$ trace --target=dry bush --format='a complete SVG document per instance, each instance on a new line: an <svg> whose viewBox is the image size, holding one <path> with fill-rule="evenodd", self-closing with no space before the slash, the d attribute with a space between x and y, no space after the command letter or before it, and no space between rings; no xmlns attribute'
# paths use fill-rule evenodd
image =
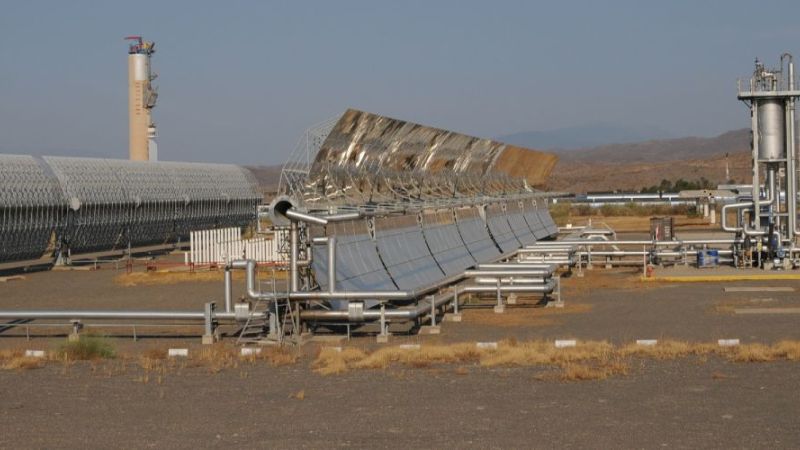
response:
<svg viewBox="0 0 800 450"><path fill-rule="evenodd" d="M681 341L665 340L660 340L656 345L649 345L629 344L619 349L618 353L622 356L626 357L631 356L642 358L647 358L661 360L670 360L695 355L707 355L715 349L711 344L693 344Z"/></svg>
<svg viewBox="0 0 800 450"><path fill-rule="evenodd" d="M800 361L800 342L796 341L788 341L784 340L777 343L772 346L773 352L776 357L792 361Z"/></svg>
<svg viewBox="0 0 800 450"><path fill-rule="evenodd" d="M390 347L382 348L353 363L353 368L362 369L384 369L395 363L406 365L412 367L429 367L433 364L475 362L487 350L480 350L473 344L464 343L462 344L425 346L418 349L403 349L399 347Z"/></svg>
<svg viewBox="0 0 800 450"><path fill-rule="evenodd" d="M729 359L736 362L768 362L777 359L772 347L766 346L762 344L746 344L719 350L720 352Z"/></svg>
<svg viewBox="0 0 800 450"><path fill-rule="evenodd" d="M557 378L562 381L576 381L599 380L607 379L608 377L618 375L627 375L629 372L629 366L622 360L616 358L599 364L591 364L570 362L563 366Z"/></svg>
<svg viewBox="0 0 800 450"><path fill-rule="evenodd" d="M187 362L190 367L207 367L211 373L216 373L224 369L237 368L241 360L239 347L223 344L216 344L202 347L196 350L191 352Z"/></svg>
<svg viewBox="0 0 800 450"><path fill-rule="evenodd" d="M561 366L574 362L592 360L608 360L613 354L614 347L606 341L591 341L581 342L577 347L556 348L552 342L542 341L532 341L510 345L502 342L496 351L483 354L480 360L480 364L485 367L502 366L512 366L557 365Z"/></svg>
<svg viewBox="0 0 800 450"><path fill-rule="evenodd" d="M44 362L43 358L30 357L26 356L18 356L5 360L1 367L5 370L25 370L39 368L44 366Z"/></svg>
<svg viewBox="0 0 800 450"><path fill-rule="evenodd" d="M297 349L290 348L284 346L265 348L258 354L252 355L252 361L259 359L267 361L271 366L276 367L295 364L300 359L300 355Z"/></svg>
<svg viewBox="0 0 800 450"><path fill-rule="evenodd" d="M153 347L148 349L147 349L142 352L141 357L152 360L163 360L167 359L168 355L168 349L164 348L159 348Z"/></svg>
<svg viewBox="0 0 800 450"><path fill-rule="evenodd" d="M24 356L25 351L18 348L12 349L4 349L0 350L0 362L17 358Z"/></svg>
<svg viewBox="0 0 800 450"><path fill-rule="evenodd" d="M334 348L327 347L321 349L316 359L312 364L312 367L316 373L323 375L328 375L344 373L350 369L348 364L354 361L361 360L367 356L363 350L351 347L343 347L340 352Z"/></svg>
<svg viewBox="0 0 800 450"><path fill-rule="evenodd" d="M305 391L303 390L301 390L297 392L290 395L289 398L291 398L302 401L303 400L305 399Z"/></svg>

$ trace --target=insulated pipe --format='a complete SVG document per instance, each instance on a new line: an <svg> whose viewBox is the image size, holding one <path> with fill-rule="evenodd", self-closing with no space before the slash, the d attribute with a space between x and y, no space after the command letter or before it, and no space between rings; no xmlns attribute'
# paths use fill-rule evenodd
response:
<svg viewBox="0 0 800 450"><path fill-rule="evenodd" d="M299 284L298 255L298 226L297 222L293 220L290 224L290 290L294 292L299 290Z"/></svg>
<svg viewBox="0 0 800 450"><path fill-rule="evenodd" d="M412 320L431 311L430 303L426 302L422 302L414 307L384 310L384 317L388 320L400 320L405 321ZM300 318L304 320L348 321L352 320L347 310L323 310L304 310L300 311ZM373 321L381 319L381 311L372 309L364 311L361 316L363 321ZM446 293L435 299L433 303L434 307L438 307L450 301L454 295L453 293Z"/></svg>
<svg viewBox="0 0 800 450"><path fill-rule="evenodd" d="M316 216L299 212L294 209L295 208L291 208L286 211L284 215L291 220L295 222L299 221L318 225L327 225L328 221L326 219Z"/></svg>
<svg viewBox="0 0 800 450"><path fill-rule="evenodd" d="M412 320L430 311L431 308L427 302L422 302L415 307L390 310L385 310L384 314L386 319L407 321ZM307 320L347 321L351 319L347 310L301 310L300 319ZM535 286L500 286L500 292L540 293L549 294L555 290L555 281L551 280L547 284ZM457 293L494 293L498 291L497 286L465 286L455 289ZM362 320L367 321L381 320L381 310L365 310L361 316ZM438 307L450 301L456 293L447 293L434 300L434 307Z"/></svg>
<svg viewBox="0 0 800 450"><path fill-rule="evenodd" d="M477 269L480 270L496 270L494 269L504 270L508 269L510 270L541 269L551 269L555 271L557 269L557 265L553 264L539 263L488 263L484 264L478 264Z"/></svg>
<svg viewBox="0 0 800 450"><path fill-rule="evenodd" d="M333 236L329 237L327 242L328 256L328 291L333 294L336 290L336 237Z"/></svg>
<svg viewBox="0 0 800 450"><path fill-rule="evenodd" d="M226 266L224 272L224 294L225 308L225 312L232 312L232 276L231 271L229 266Z"/></svg>
<svg viewBox="0 0 800 450"><path fill-rule="evenodd" d="M547 294L552 293L555 287L555 283L552 281L542 285L509 286L508 285L492 286L465 286L458 290L459 292L466 293L494 293L498 291L503 292L535 293L542 293Z"/></svg>
<svg viewBox="0 0 800 450"><path fill-rule="evenodd" d="M589 246L624 245L637 245L674 246L690 245L733 244L742 241L735 239L706 239L704 240L681 240L665 241L643 240L625 240L603 241L587 241L579 246ZM740 203L740 205L747 206L753 204L750 202ZM736 204L731 204L730 206L738 205Z"/></svg>
<svg viewBox="0 0 800 450"><path fill-rule="evenodd" d="M535 284L540 284L545 283L549 279L541 278L537 278L523 277L519 278L515 277L503 278L499 278L501 284L512 284L516 285ZM496 284L499 279L496 277L488 277L486 278L480 277L472 279L476 284Z"/></svg>
<svg viewBox="0 0 800 450"><path fill-rule="evenodd" d="M151 311L143 310L139 311L89 310L18 310L14 311L0 311L0 318L5 320L26 319L56 320L61 319L67 320L100 319L111 320L118 319L159 320L202 320L206 317L204 312L186 311ZM212 318L222 320L236 320L236 313L220 312L212 312Z"/></svg>
<svg viewBox="0 0 800 450"><path fill-rule="evenodd" d="M272 293L265 293L256 289L255 273L257 265L256 261L252 260L234 260L227 265L232 269L242 269L246 271L246 282L247 296L252 299L259 300L272 300L276 298Z"/></svg>
<svg viewBox="0 0 800 450"><path fill-rule="evenodd" d="M353 220L360 218L363 215L359 212L351 212L349 213L342 213L330 215L322 216L323 219L329 222L333 222Z"/></svg>
<svg viewBox="0 0 800 450"><path fill-rule="evenodd" d="M743 227L732 227L728 225L727 220L727 213L729 209L734 209L739 210L748 207L753 207L755 203L751 201L749 202L744 202L734 203L728 204L723 206L721 212L721 223L723 231L730 232L738 232L743 231Z"/></svg>
<svg viewBox="0 0 800 450"><path fill-rule="evenodd" d="M480 277L496 277L519 276L551 277L553 273L553 270L535 269L529 269L525 270L468 270L464 272L465 277L469 278Z"/></svg>

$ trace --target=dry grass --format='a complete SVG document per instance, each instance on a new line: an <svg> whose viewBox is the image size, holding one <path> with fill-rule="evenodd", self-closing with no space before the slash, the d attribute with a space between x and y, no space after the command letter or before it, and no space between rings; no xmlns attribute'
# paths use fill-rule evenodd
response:
<svg viewBox="0 0 800 450"><path fill-rule="evenodd" d="M720 349L719 353L730 360L736 362L769 362L779 360L783 360L796 361L800 360L800 342L796 341L782 341L770 346L759 344L748 344Z"/></svg>
<svg viewBox="0 0 800 450"><path fill-rule="evenodd" d="M243 358L248 359L254 362L261 360L268 362L271 366L276 367L292 365L298 362L300 358L300 354L298 349L289 347L268 347L270 348L265 348L258 354L254 354Z"/></svg>
<svg viewBox="0 0 800 450"><path fill-rule="evenodd" d="M696 355L704 355L708 354L714 350L714 346L709 344L700 344L669 340L660 340L657 344L652 346L633 344L629 344L620 348L618 352L621 356L628 357L630 356L660 360L669 360Z"/></svg>
<svg viewBox="0 0 800 450"><path fill-rule="evenodd" d="M201 367L206 368L212 373L216 373L226 369L233 369L238 368L242 361L239 348L233 345L221 344L204 346L191 351L186 363L190 367Z"/></svg>
<svg viewBox="0 0 800 450"><path fill-rule="evenodd" d="M630 367L625 361L617 358L603 361L599 364L569 363L563 366L559 374L557 379L561 381L580 381L601 380L606 379L612 376L623 376L628 374Z"/></svg>
<svg viewBox="0 0 800 450"><path fill-rule="evenodd" d="M506 366L515 366L520 367L542 365L550 365L563 366L570 363L591 360L606 360L611 358L614 349L612 345L603 341L586 341L575 347L563 348L556 348L552 342L536 341L517 343L505 341L498 346L498 350L487 353L481 358L480 363L483 367Z"/></svg>
<svg viewBox="0 0 800 450"><path fill-rule="evenodd" d="M167 271L145 272L136 272L117 275L114 279L115 284L126 287L145 285L165 285L176 284L186 282L223 282L224 272L220 271L199 271L191 272L187 271L175 272ZM237 271L232 273L235 280L244 280L244 272Z"/></svg>
<svg viewBox="0 0 800 450"><path fill-rule="evenodd" d="M590 294L600 289L604 289L634 291L652 289L662 287L662 284L658 282L643 282L641 279L641 267L612 270L599 269L589 270L583 269L584 278L571 277L569 278L562 278L562 292L565 297L570 298L583 294Z"/></svg>
<svg viewBox="0 0 800 450"><path fill-rule="evenodd" d="M362 350L352 347L345 347L338 351L333 348L327 347L321 349L316 359L312 364L314 371L322 375L330 375L343 373L349 370L348 365L353 362L361 360L365 358L367 354Z"/></svg>
<svg viewBox="0 0 800 450"><path fill-rule="evenodd" d="M43 367L46 362L41 358L23 356L19 356L6 360L0 367L5 370L26 370L38 368Z"/></svg>
<svg viewBox="0 0 800 450"><path fill-rule="evenodd" d="M699 363L712 356L739 363L764 363L774 361L800 361L800 341L782 341L771 345L748 344L731 347L720 347L715 343L693 343L665 339L652 346L631 344L617 347L605 341L579 341L576 347L556 348L551 341L532 341L518 342L512 338L498 343L497 349L480 349L473 343L441 344L422 345L419 349L404 349L397 346L384 347L371 351L353 347L325 347L319 350L310 367L319 375L333 375L355 370L383 370L398 367L416 369L424 368L436 372L450 365L454 374L463 376L471 373L472 368L504 368L537 367L544 369L535 379L555 381L599 380L628 374L633 360L670 360L693 357ZM227 369L240 369L240 376L247 377L249 368L254 364L265 363L275 367L298 364L302 358L301 350L291 347L267 347L257 354L241 356L241 348L231 344L220 344L192 349L189 359L168 358L166 348L149 347L136 354L124 355L114 360L106 360L103 356L110 349L102 339L94 338L68 351L53 352L48 358L25 358L23 349L16 348L0 350L0 369L21 370L37 368L49 364L62 364L65 375L77 360L87 360L92 366L92 373L107 377L124 374L131 362L142 370L134 380L143 383L163 383L168 374L179 373L186 368L203 368L214 374ZM726 377L711 374L713 379L722 379Z"/></svg>
<svg viewBox="0 0 800 450"><path fill-rule="evenodd" d="M144 285L169 285L188 282L222 282L224 277L224 270L200 270L192 272L185 270L177 271L165 270L161 270L153 272L137 272L121 274L114 277L114 283L121 286L128 287ZM245 280L245 271L232 271L232 276L235 281L241 281ZM272 277L271 269L261 269L259 275L260 279L267 279ZM287 279L287 272L275 270L275 279Z"/></svg>
<svg viewBox="0 0 800 450"><path fill-rule="evenodd" d="M763 362L779 360L800 360L800 342L784 341L771 346L752 344L726 348L719 347L715 344L695 343L665 340L652 347L634 344L616 347L606 341L581 341L576 347L556 348L551 341L517 342L513 339L499 342L498 349L479 349L472 343L422 346L418 349L404 349L397 346L381 348L372 352L346 347L341 352L333 349L322 349L311 366L321 375L341 374L353 370L367 370L386 369L396 366L411 368L430 368L435 365L460 364L453 372L460 375L469 374L468 365L487 367L545 367L558 368L558 371L536 376L540 379L566 381L593 380L629 374L631 359L671 360L680 358L697 357L702 361L709 356L717 355L736 362Z"/></svg>

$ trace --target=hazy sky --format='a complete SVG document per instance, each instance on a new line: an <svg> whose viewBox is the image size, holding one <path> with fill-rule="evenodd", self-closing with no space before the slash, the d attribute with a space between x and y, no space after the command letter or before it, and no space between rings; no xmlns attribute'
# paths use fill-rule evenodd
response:
<svg viewBox="0 0 800 450"><path fill-rule="evenodd" d="M736 78L749 74L756 55L772 64L784 50L800 54L800 1L548 1L544 2L326 1L313 2L221 1L32 1L2 2L0 24L0 152L127 157L127 45L121 38L136 33L158 43L153 62L161 97L153 116L159 127L159 154L165 160L276 164L284 161L304 129L352 107L485 137L605 122L618 126L659 128L672 134L709 136L749 125L746 109L736 101Z"/></svg>

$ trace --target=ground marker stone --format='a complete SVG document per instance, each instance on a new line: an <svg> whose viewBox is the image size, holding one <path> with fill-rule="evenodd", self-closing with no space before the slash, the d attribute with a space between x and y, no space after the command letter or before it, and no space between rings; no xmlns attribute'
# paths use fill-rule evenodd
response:
<svg viewBox="0 0 800 450"><path fill-rule="evenodd" d="M188 357L188 352L189 354L188 348L171 348L169 349L168 350L168 357Z"/></svg>
<svg viewBox="0 0 800 450"><path fill-rule="evenodd" d="M479 349L491 349L493 350L498 348L498 343L496 342L477 342L475 346Z"/></svg>
<svg viewBox="0 0 800 450"><path fill-rule="evenodd" d="M258 355L260 354L262 350L261 348L251 347L244 347L242 348L241 349L241 356L253 356Z"/></svg>
<svg viewBox="0 0 800 450"><path fill-rule="evenodd" d="M403 344L399 345L399 348L405 350L418 350L420 349L420 345L418 344Z"/></svg>
<svg viewBox="0 0 800 450"><path fill-rule="evenodd" d="M741 343L739 339L719 339L718 341L718 345L722 347L726 347L737 346Z"/></svg>
<svg viewBox="0 0 800 450"><path fill-rule="evenodd" d="M555 340L555 344L554 342L556 348L560 348L575 347L577 343L576 340Z"/></svg>
<svg viewBox="0 0 800 450"><path fill-rule="evenodd" d="M25 353L25 357L41 358L45 357L45 351L41 350L26 350Z"/></svg>
<svg viewBox="0 0 800 450"><path fill-rule="evenodd" d="M636 340L636 345L648 346L652 346L657 345L658 341L659 340L653 339L640 339Z"/></svg>

